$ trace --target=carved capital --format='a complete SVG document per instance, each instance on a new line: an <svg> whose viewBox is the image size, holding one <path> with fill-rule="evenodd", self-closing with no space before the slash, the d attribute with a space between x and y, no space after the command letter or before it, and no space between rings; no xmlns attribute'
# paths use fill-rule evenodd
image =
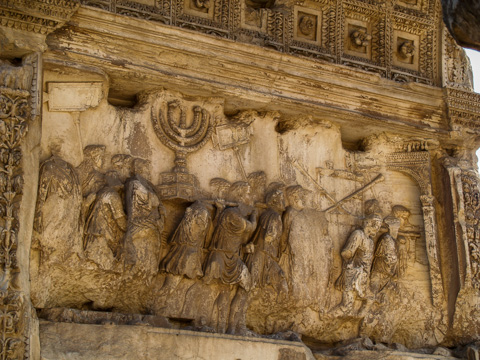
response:
<svg viewBox="0 0 480 360"><path fill-rule="evenodd" d="M425 208L433 208L435 200L434 196L430 195L421 195L420 198L422 205Z"/></svg>

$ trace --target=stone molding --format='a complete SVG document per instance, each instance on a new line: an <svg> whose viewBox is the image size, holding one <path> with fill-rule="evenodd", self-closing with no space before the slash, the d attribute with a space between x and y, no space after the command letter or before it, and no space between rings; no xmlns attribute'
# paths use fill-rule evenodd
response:
<svg viewBox="0 0 480 360"><path fill-rule="evenodd" d="M45 35L62 26L79 7L79 2L72 0L2 0L0 3L0 25L6 27Z"/></svg>
<svg viewBox="0 0 480 360"><path fill-rule="evenodd" d="M273 5L267 8L252 8L238 0L214 0L208 10L197 8L191 0L174 1L168 0L147 4L126 0L81 0L82 5L98 8L121 15L139 18L241 42L247 42L298 56L340 64L378 74L383 77L399 82L417 82L436 86L439 82L437 49L439 20L441 12L440 4L433 0L426 0L413 2L395 2L390 0L373 3L366 1L337 0L326 0L313 3L302 1L293 6ZM359 30L370 35L365 37L364 44L356 45L352 37ZM415 54L404 57L401 48L407 41L416 49ZM308 18L311 23L312 31L305 30L302 21Z"/></svg>
<svg viewBox="0 0 480 360"><path fill-rule="evenodd" d="M440 88L412 83L404 85L383 80L379 76L332 64L315 62L309 59L288 55L242 43L236 43L175 28L111 14L88 8L81 8L71 21L76 25L68 28L69 40L60 33L49 36L48 43L52 50L45 55L45 61L56 63L63 62L63 52L68 53L72 60L87 66L94 66L108 73L113 85L112 91L127 91L133 95L138 92L163 87L177 88L185 93L201 86L224 92L228 100L230 94L237 94L236 88L245 88L257 94L248 100L269 105L273 99L293 115L302 104L308 104L321 113L337 116L339 122L348 122L353 119L365 125L393 128L412 134L425 130L430 135L432 131L446 134L447 122L441 107L443 100ZM178 57L186 51L195 54L195 59L186 66L177 62ZM108 64L94 55L101 48L109 50L114 43L116 49L108 54ZM177 73L175 79L168 79L165 74ZM136 43L136 53L131 52L131 43ZM415 119L422 118L422 123L415 123ZM216 58L210 58L213 51ZM161 53L167 56L154 56Z"/></svg>

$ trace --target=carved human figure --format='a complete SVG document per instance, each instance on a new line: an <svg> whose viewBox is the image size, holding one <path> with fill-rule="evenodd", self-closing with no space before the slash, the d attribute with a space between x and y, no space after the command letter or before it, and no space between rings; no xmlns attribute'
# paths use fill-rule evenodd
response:
<svg viewBox="0 0 480 360"><path fill-rule="evenodd" d="M352 313L355 300L367 300L370 273L374 252L374 242L373 238L380 228L382 223L382 218L376 214L370 214L364 219L362 229L354 230L349 237L341 252L341 256L343 260L343 267L342 272L335 285L337 289L343 292L342 301L337 308L344 313Z"/></svg>
<svg viewBox="0 0 480 360"><path fill-rule="evenodd" d="M72 165L56 156L53 156L42 164L40 171L39 187L36 206L34 228L38 235L32 246L39 246L41 253L41 261L63 262L73 253L82 254L81 242L80 219L82 199L78 178Z"/></svg>
<svg viewBox="0 0 480 360"><path fill-rule="evenodd" d="M265 195L266 186L267 180L265 172L261 171L257 171L257 172L250 173L247 178L252 190L252 200L254 203L258 202L262 202Z"/></svg>
<svg viewBox="0 0 480 360"><path fill-rule="evenodd" d="M305 199L306 191L301 185L294 185L286 188L285 192L288 203L289 204L282 216L282 225L283 227L282 238L280 242L281 249L280 250L281 257L280 258L279 263L284 272L285 276L288 282L292 277L292 264L293 260L292 256L292 252L289 239L293 221L295 217L299 215L303 210L305 206Z"/></svg>
<svg viewBox="0 0 480 360"><path fill-rule="evenodd" d="M214 188L214 192L213 194L214 198L219 199L224 199L227 197L228 189L230 188L231 184L226 180L222 178L212 178L210 182L210 186Z"/></svg>
<svg viewBox="0 0 480 360"><path fill-rule="evenodd" d="M391 215L384 219L384 223L388 226L388 232L382 235L378 241L377 244L374 257L370 282L373 293L376 294L383 290L387 284L397 277L398 273L398 258L396 240L401 220Z"/></svg>
<svg viewBox="0 0 480 360"><path fill-rule="evenodd" d="M251 240L246 260L246 264L252 277L252 287L257 287L263 288L267 286L272 286L275 290L279 297L284 296L288 293L288 286L283 271L279 265L280 245L283 230L282 219L282 213L285 209L285 196L281 188L277 188L269 191L266 196L267 210L261 215L256 229ZM231 334L246 334L248 331L245 323L245 319L247 308L247 289L243 287L239 287L232 302L227 332Z"/></svg>
<svg viewBox="0 0 480 360"><path fill-rule="evenodd" d="M105 175L107 184L96 193L91 193L88 200L93 202L86 216L84 231L83 247L86 257L92 261L103 270L119 270L120 263L123 246L123 237L126 230L127 220L124 209L123 196L123 183L128 175L131 175L132 161L132 157L124 154L116 154L111 158L112 170Z"/></svg>
<svg viewBox="0 0 480 360"><path fill-rule="evenodd" d="M203 265L204 249L205 243L212 221L210 212L205 204L201 201L197 201L185 210L185 214L169 242L171 247L167 255L162 261L160 265L161 270L171 274L185 276L191 279L199 278L203 276L202 263Z"/></svg>
<svg viewBox="0 0 480 360"><path fill-rule="evenodd" d="M82 194L84 197L97 192L104 186L106 182L102 170L104 164L105 150L105 145L90 145L85 147L83 151L84 159L80 165L76 169L81 188Z"/></svg>
<svg viewBox="0 0 480 360"><path fill-rule="evenodd" d="M403 277L406 272L408 265L408 238L400 234L399 234L397 238L398 267L398 273L399 277ZM403 229L405 227L410 226L409 219L411 213L407 208L401 205L396 205L392 207L392 216L400 220L400 224L399 229Z"/></svg>
<svg viewBox="0 0 480 360"><path fill-rule="evenodd" d="M222 211L218 219L213 235L210 249L211 251L205 263L205 274L204 279L207 284L215 280L220 283L226 285L237 285L247 291L251 289L251 277L247 267L242 259L243 246L247 243L257 224L257 210L251 207L250 190L250 186L247 182L239 181L231 185L228 196L230 201L238 203L238 206L231 206ZM229 310L229 306L228 302L230 287L222 292L217 299L218 314L218 321L217 330L220 332L225 332Z"/></svg>
<svg viewBox="0 0 480 360"><path fill-rule="evenodd" d="M281 253L281 243L283 231L282 214L285 209L285 196L282 188L272 190L267 193L265 201L268 209L260 216L258 224L251 241L254 246L254 252L247 255L246 262L252 277L252 286L264 287L269 285L274 287L279 292L288 292L288 288L283 271L278 264Z"/></svg>
<svg viewBox="0 0 480 360"><path fill-rule="evenodd" d="M261 288L268 286L272 286L279 296L285 296L288 292L288 286L283 271L279 265L280 244L283 228L281 215L285 208L285 197L282 188L275 188L267 192L266 198L267 210L260 216L258 225L249 244L250 246L246 259L246 264L250 272L252 279L252 288L257 286ZM247 330L245 320L247 305L247 289L239 287L232 302L227 332L232 334L236 333L241 334L246 334Z"/></svg>
<svg viewBox="0 0 480 360"><path fill-rule="evenodd" d="M402 278L405 274L408 267L408 244L407 239L405 236L399 235L397 238L397 242L398 262L398 274L399 278Z"/></svg>
<svg viewBox="0 0 480 360"><path fill-rule="evenodd" d="M126 206L128 222L125 237L125 266L133 273L147 277L151 277L157 273L160 261L161 239L166 211L157 194L149 180L148 181L150 166L148 161L141 159L134 159L134 166L135 175L127 180L125 187Z"/></svg>
<svg viewBox="0 0 480 360"><path fill-rule="evenodd" d="M120 193L123 186L118 176L114 171L107 173L107 185L98 192L92 209L88 216L85 224L84 243L84 249L86 257L91 260L104 270L114 270L119 264L118 260L120 256L123 236L126 230L127 221Z"/></svg>

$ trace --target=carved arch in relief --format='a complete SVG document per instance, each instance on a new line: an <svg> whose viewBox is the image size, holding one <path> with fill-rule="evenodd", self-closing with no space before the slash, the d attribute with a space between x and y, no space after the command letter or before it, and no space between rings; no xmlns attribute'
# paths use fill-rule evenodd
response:
<svg viewBox="0 0 480 360"><path fill-rule="evenodd" d="M416 181L421 191L422 212L423 212L425 235L432 287L432 304L439 309L444 301L442 281L438 257L437 240L437 227L434 202L435 200L432 195L430 155L428 151L414 151L416 152L394 153L387 157L387 168L391 170L403 173L407 175Z"/></svg>

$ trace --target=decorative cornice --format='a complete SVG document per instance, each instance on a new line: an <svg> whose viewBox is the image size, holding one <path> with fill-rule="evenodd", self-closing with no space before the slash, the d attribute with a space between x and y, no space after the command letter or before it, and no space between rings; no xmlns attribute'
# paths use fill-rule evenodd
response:
<svg viewBox="0 0 480 360"><path fill-rule="evenodd" d="M84 6L97 8L121 15L154 21L219 37L232 39L238 42L245 42L287 53L340 64L379 74L397 82L414 82L432 85L439 85L436 62L439 62L439 55L436 50L438 38L435 34L440 31L440 10L435 0L419 0L416 5L394 6L389 3L365 0L326 0L311 2L297 2L291 5L283 5L260 9L249 8L243 1L233 0L211 0L212 4L207 11L195 7L193 0L157 0L154 4L146 5L137 0L80 0ZM392 54L399 53L401 42L409 39L419 51L415 52L415 60L412 64L408 60L398 62L393 65L385 59L385 53ZM368 45L356 48L350 47L350 34L358 29L372 33ZM301 20L307 16L316 32L306 35L301 33Z"/></svg>
<svg viewBox="0 0 480 360"><path fill-rule="evenodd" d="M480 132L480 94L463 90L451 88L445 88L449 119L452 126L459 125L466 127L478 133Z"/></svg>
<svg viewBox="0 0 480 360"><path fill-rule="evenodd" d="M78 1L72 0L0 0L0 25L9 28L45 35L62 26L73 14L79 7Z"/></svg>

